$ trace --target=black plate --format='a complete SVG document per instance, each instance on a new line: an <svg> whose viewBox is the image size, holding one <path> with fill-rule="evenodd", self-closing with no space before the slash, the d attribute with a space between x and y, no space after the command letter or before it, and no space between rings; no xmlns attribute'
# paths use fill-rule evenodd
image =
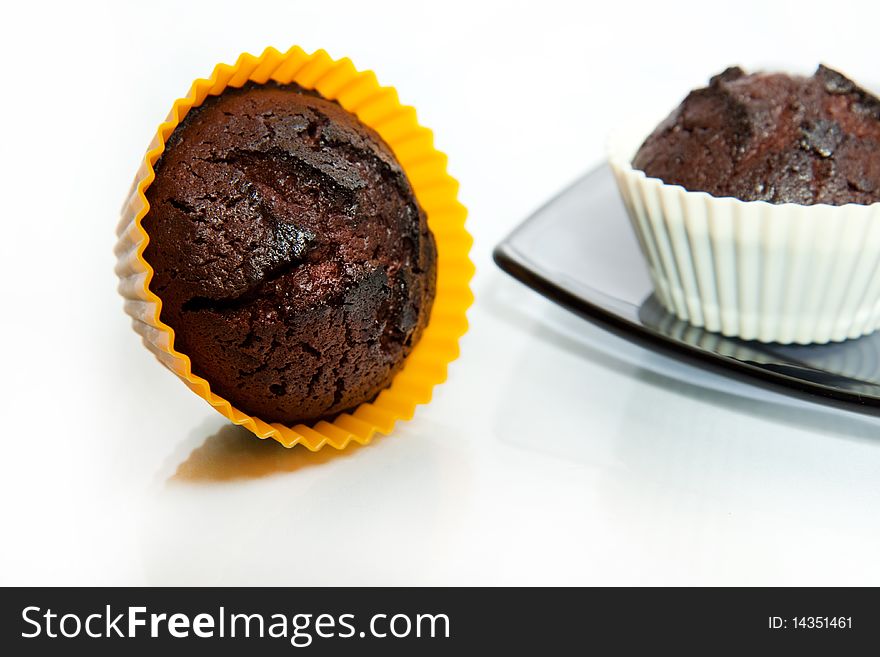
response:
<svg viewBox="0 0 880 657"><path fill-rule="evenodd" d="M869 414L880 415L880 331L861 339L825 345L787 346L732 339L688 325L666 311L653 296L650 280L609 167L603 165L574 183L519 226L494 251L494 260L504 271L555 302L613 332L640 345L666 353L693 364L792 395Z"/></svg>

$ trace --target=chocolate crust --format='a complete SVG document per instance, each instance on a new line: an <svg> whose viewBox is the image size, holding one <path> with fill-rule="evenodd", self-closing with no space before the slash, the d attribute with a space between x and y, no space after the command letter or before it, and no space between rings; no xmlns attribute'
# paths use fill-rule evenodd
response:
<svg viewBox="0 0 880 657"><path fill-rule="evenodd" d="M735 66L712 78L708 87L692 91L677 109L664 120L644 142L632 162L634 167L667 183L680 185L691 191L704 191L714 196L782 203L843 205L848 203L869 204L880 201L880 100L838 72L820 64L813 77L805 77L774 73L747 73Z"/></svg>
<svg viewBox="0 0 880 657"><path fill-rule="evenodd" d="M336 104L297 86L270 83L227 90L191 111L166 142L166 150L156 165L156 177L145 193L151 207L142 224L151 238L144 255L155 271L150 287L162 301L161 319L175 330L175 348L191 357L193 372L209 380L212 390L246 413L289 425L331 417L372 399L387 387L427 325L436 285L436 246L427 221L398 162L380 136Z"/></svg>

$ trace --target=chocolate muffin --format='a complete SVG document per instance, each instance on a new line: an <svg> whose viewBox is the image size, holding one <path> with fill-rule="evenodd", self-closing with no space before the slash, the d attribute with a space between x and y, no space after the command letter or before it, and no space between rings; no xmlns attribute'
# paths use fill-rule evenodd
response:
<svg viewBox="0 0 880 657"><path fill-rule="evenodd" d="M677 109L658 126L639 149L631 165L652 177L695 191L703 191L715 196L780 203L844 205L848 203L869 204L880 201L880 101L838 72L821 65L811 78L775 73L747 73L735 66L712 78L708 87L692 91Z"/></svg>
<svg viewBox="0 0 880 657"><path fill-rule="evenodd" d="M328 418L370 400L388 386L426 327L435 293L437 248L423 212L399 163L379 135L337 104L295 85L249 84L239 89L229 89L192 110L167 140L165 152L156 165L156 178L145 192L151 208L142 223L151 240L143 255L155 272L150 287L162 302L161 319L175 330L175 347L191 359L193 372L209 380L213 391L247 414L288 425Z"/></svg>

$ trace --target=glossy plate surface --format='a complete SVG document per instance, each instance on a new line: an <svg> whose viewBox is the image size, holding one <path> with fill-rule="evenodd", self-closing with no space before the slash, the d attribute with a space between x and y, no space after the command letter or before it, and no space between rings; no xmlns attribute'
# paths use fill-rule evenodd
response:
<svg viewBox="0 0 880 657"><path fill-rule="evenodd" d="M521 224L494 250L495 261L503 270L551 300L625 338L696 365L778 391L864 413L880 415L880 333L842 343L808 346L763 344L726 337L693 327L667 312L654 298L648 274L609 167L602 166L575 182Z"/></svg>

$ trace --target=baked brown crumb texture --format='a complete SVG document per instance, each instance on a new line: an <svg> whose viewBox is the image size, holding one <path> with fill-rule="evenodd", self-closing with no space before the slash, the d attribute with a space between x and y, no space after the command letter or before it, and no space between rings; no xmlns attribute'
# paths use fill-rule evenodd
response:
<svg viewBox="0 0 880 657"><path fill-rule="evenodd" d="M268 83L227 90L191 111L169 138L146 195L151 208L142 222L151 240L143 256L155 269L150 289L162 300L161 319L175 330L175 347L191 358L193 372L209 380L212 390L248 414L289 425L331 417L372 399L389 384L427 325L436 283L436 246L425 217L398 162L380 136L338 105L298 86Z"/></svg>
<svg viewBox="0 0 880 657"><path fill-rule="evenodd" d="M692 91L677 109L655 129L638 151L632 164L649 176L695 191L704 191L714 196L781 203L842 205L848 203L868 204L880 201L880 101L838 72L821 65L811 78L775 73L747 73L735 66L712 78L708 87Z"/></svg>

